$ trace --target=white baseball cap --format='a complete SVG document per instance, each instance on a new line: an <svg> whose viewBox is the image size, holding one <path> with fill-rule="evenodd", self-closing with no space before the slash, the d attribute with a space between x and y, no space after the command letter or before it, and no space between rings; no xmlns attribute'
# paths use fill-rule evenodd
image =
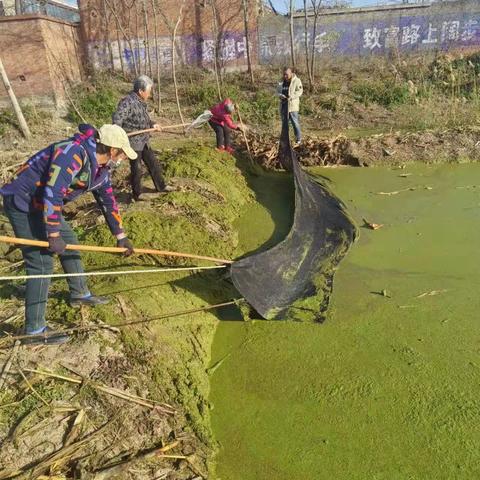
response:
<svg viewBox="0 0 480 480"><path fill-rule="evenodd" d="M124 129L117 125L111 124L105 124L98 130L99 138L100 143L107 146L120 149L126 154L129 159L133 160L137 158L137 153L131 148L128 136Z"/></svg>

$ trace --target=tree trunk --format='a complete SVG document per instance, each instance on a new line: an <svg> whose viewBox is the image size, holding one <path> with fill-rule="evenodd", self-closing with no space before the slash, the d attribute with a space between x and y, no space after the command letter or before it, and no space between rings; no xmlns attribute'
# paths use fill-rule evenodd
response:
<svg viewBox="0 0 480 480"><path fill-rule="evenodd" d="M138 71L132 42L129 36L124 29L116 12L112 7L112 6L109 2L109 0L105 0L106 3L114 16L118 29L121 31L123 36L129 47L132 54L132 60L134 72L135 75L138 75Z"/></svg>
<svg viewBox="0 0 480 480"><path fill-rule="evenodd" d="M304 31L305 49L306 63L307 73L309 81L309 87L310 93L313 89L313 80L311 72L309 56L309 52L308 29L308 19L307 4L307 0L304 0Z"/></svg>
<svg viewBox="0 0 480 480"><path fill-rule="evenodd" d="M22 4L22 0L15 0L15 14L18 15L22 15L23 11Z"/></svg>
<svg viewBox="0 0 480 480"><path fill-rule="evenodd" d="M103 18L105 34L105 40L107 44L107 48L109 53L110 63L110 68L113 73L115 69L114 65L114 61L112 47L111 45L109 35L110 37L109 28L109 24L107 12L107 7L106 0L103 0L102 5L104 18Z"/></svg>
<svg viewBox="0 0 480 480"><path fill-rule="evenodd" d="M126 74L123 58L123 51L118 28L116 25L116 31L117 43L121 68L122 74L124 78Z"/></svg>
<svg viewBox="0 0 480 480"><path fill-rule="evenodd" d="M290 14L289 12L290 20L290 41L291 55L291 59L292 67L295 68L296 64L295 47L294 42L295 44L294 37L294 26L293 22L294 6L294 0L290 0Z"/></svg>
<svg viewBox="0 0 480 480"><path fill-rule="evenodd" d="M314 83L315 79L315 70L316 48L316 39L318 20L318 14L316 10L314 14L313 37L311 55L311 63L310 70L312 79L312 83Z"/></svg>
<svg viewBox="0 0 480 480"><path fill-rule="evenodd" d="M243 11L244 17L244 27L246 42L247 60L248 68L248 72L250 76L250 80L253 87L254 84L254 78L251 59L250 43L249 38L249 22L248 7L247 0L242 0Z"/></svg>
<svg viewBox="0 0 480 480"><path fill-rule="evenodd" d="M11 102L22 132L26 139L31 139L31 133L24 117L23 113L11 86L6 72L0 57L0 75L2 79L4 85L10 98Z"/></svg>
<svg viewBox="0 0 480 480"><path fill-rule="evenodd" d="M140 47L139 28L139 14L137 4L137 2L134 2L135 12L135 39L137 47L137 52L139 71L140 74L146 73L146 60L144 66L145 66L144 70L142 70L142 66L141 51Z"/></svg>
<svg viewBox="0 0 480 480"><path fill-rule="evenodd" d="M157 13L156 9L155 0L152 0L152 10L154 18L154 35L155 55L157 71L157 108L159 114L161 110L161 89L160 87L161 83L160 74L161 70L160 65L160 58L158 44L158 36L157 17Z"/></svg>
<svg viewBox="0 0 480 480"><path fill-rule="evenodd" d="M185 0L183 0L182 4L180 8L178 16L177 21L173 30L172 39L172 75L175 91L176 100L177 106L178 111L181 122L183 125L185 123L181 109L180 101L179 97L178 86L176 75L176 64L175 60L176 52L176 36L177 30L182 18L183 13L183 9L185 5ZM185 133L185 127L184 130Z"/></svg>
<svg viewBox="0 0 480 480"><path fill-rule="evenodd" d="M216 82L217 90L219 101L222 101L221 82L219 74L219 64L218 45L219 41L218 36L219 38L217 19L217 15L215 1L213 0L211 1L212 13L212 21L214 40L214 62L213 60L214 67L214 71Z"/></svg>
<svg viewBox="0 0 480 480"><path fill-rule="evenodd" d="M144 33L145 37L144 41L146 56L146 63L148 63L148 70L150 78L153 78L152 65L150 53L150 43L149 39L148 20L147 11L146 0L143 0L144 27Z"/></svg>

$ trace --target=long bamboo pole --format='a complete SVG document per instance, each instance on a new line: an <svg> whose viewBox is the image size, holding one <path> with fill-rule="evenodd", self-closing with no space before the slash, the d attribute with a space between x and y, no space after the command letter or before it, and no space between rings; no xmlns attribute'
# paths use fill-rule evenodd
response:
<svg viewBox="0 0 480 480"><path fill-rule="evenodd" d="M163 256L167 256L185 258L191 258L211 261L216 263L231 264L234 262L229 260L186 253L173 252L154 249L148 249L136 248L133 253L140 254L147 254ZM93 246L89 245L67 245L65 249L70 250L110 253L125 253L127 249L118 247ZM49 242L4 236L0 236L0 242L19 245L43 247L45 248L49 246Z"/></svg>
<svg viewBox="0 0 480 480"><path fill-rule="evenodd" d="M161 132L165 129L176 128L181 128L190 125L190 123L182 123L180 124L170 125L166 126L162 126L160 129L154 128L145 129L136 131L130 132L127 134L129 137L145 133L157 132Z"/></svg>
<svg viewBox="0 0 480 480"><path fill-rule="evenodd" d="M251 151L248 139L246 135L245 128L240 111L238 104L237 103L236 108L239 119L244 140L247 148L247 150L251 164L254 165L254 160Z"/></svg>

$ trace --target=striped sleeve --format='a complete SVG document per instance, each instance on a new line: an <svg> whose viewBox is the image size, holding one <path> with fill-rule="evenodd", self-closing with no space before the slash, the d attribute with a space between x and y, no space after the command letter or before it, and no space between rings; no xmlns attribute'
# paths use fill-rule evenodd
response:
<svg viewBox="0 0 480 480"><path fill-rule="evenodd" d="M118 206L113 190L111 182L110 175L108 175L102 184L92 192L104 216L112 234L118 238L124 238L124 232L122 222Z"/></svg>

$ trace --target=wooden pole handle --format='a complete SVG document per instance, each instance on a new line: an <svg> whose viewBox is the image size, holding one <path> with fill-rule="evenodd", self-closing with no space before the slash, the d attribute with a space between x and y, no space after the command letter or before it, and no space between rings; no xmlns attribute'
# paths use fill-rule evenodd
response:
<svg viewBox="0 0 480 480"><path fill-rule="evenodd" d="M180 124L171 125L163 126L162 125L161 130L155 129L157 128L152 128L135 131L127 133L127 136L134 136L145 133L159 132L163 132L165 129L176 128L180 128L191 124L187 123L182 123Z"/></svg>
<svg viewBox="0 0 480 480"><path fill-rule="evenodd" d="M206 256L197 255L193 254L150 249L135 248L133 253L140 254L148 254L161 256L187 258L210 261L223 264L232 264L234 261ZM67 245L65 249L70 250L85 251L109 253L124 253L126 248L83 245ZM48 248L49 242L34 240L5 236L0 236L0 242L26 246L34 246Z"/></svg>

